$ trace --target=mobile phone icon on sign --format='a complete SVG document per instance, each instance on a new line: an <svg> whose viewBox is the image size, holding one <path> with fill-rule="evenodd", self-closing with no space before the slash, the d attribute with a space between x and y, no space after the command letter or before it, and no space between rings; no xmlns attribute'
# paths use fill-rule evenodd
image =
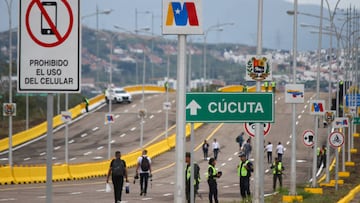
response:
<svg viewBox="0 0 360 203"><path fill-rule="evenodd" d="M50 18L52 23L57 27L57 3L53 1L44 1L46 2L42 2L42 4L47 13ZM41 15L41 34L46 35L53 35L54 33L45 17L43 13Z"/></svg>

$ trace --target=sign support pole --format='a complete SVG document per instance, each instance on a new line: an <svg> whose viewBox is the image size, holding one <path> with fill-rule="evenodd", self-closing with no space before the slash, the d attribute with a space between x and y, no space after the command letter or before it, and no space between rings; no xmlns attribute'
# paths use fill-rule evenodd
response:
<svg viewBox="0 0 360 203"><path fill-rule="evenodd" d="M52 167L53 147L53 105L54 97L51 93L47 95L47 150L46 169L46 203L52 203Z"/></svg>
<svg viewBox="0 0 360 203"><path fill-rule="evenodd" d="M174 201L176 203L182 203L185 198L184 190L185 186L185 176L184 172L185 164L184 165L185 159L185 125L186 125L185 121L186 111L185 107L186 95L185 89L186 83L186 35L180 34L178 37L178 56L177 61L178 59L177 66L177 98L176 107L177 117L176 124L177 122L176 129L176 153L175 157L176 163L176 172L175 170L176 178Z"/></svg>
<svg viewBox="0 0 360 203"><path fill-rule="evenodd" d="M263 189L264 182L264 178L263 174L264 170L264 166L263 145L264 139L263 132L262 128L260 128L261 123L256 123L255 126L255 132L256 150L255 157L256 163L254 177L255 175L254 182L255 190L254 203L260 203L264 202L264 187ZM262 36L263 14L263 0L258 0L258 14L257 37L257 54L258 56L262 54ZM261 92L261 85L260 81L256 81L256 92Z"/></svg>
<svg viewBox="0 0 360 203"><path fill-rule="evenodd" d="M68 122L66 122L65 125L65 162L67 165L69 161L68 148ZM68 93L65 93L65 111L68 111Z"/></svg>

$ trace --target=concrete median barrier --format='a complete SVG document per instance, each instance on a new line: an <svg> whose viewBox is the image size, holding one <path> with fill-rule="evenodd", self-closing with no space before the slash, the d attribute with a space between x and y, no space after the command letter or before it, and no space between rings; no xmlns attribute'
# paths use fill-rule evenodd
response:
<svg viewBox="0 0 360 203"><path fill-rule="evenodd" d="M5 167L0 167L0 185L4 185L13 184L15 183L15 180L13 176L12 170L10 166L3 166Z"/></svg>

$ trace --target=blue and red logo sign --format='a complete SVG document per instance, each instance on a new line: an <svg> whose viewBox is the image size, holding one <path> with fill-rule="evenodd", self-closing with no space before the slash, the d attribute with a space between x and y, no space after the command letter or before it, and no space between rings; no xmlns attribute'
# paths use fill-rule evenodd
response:
<svg viewBox="0 0 360 203"><path fill-rule="evenodd" d="M196 10L196 7L194 2L184 2L182 5L181 2L170 2L168 5L168 11L166 21L166 25L169 26L174 25L174 22L176 26L188 26L186 25L195 26L199 26L199 22Z"/></svg>
<svg viewBox="0 0 360 203"><path fill-rule="evenodd" d="M201 0L174 1L170 0L163 0L163 34L203 34L201 17L202 15L201 4Z"/></svg>
<svg viewBox="0 0 360 203"><path fill-rule="evenodd" d="M312 100L312 102L311 100L309 104L310 106L310 114L315 115L324 115L325 113L325 101L323 100Z"/></svg>

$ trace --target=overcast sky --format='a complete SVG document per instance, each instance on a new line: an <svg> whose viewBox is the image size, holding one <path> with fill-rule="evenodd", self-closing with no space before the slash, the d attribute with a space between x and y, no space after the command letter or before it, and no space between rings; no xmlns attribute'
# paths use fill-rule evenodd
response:
<svg viewBox="0 0 360 203"><path fill-rule="evenodd" d="M235 26L224 26L222 32L212 31L208 33L207 37L208 43L226 42L250 45L256 45L257 27L257 0L224 0L220 1L212 0L202 0L204 31L217 24L234 22ZM135 9L137 9L137 15L138 19L137 24L138 29L146 27L151 28L153 24L153 32L157 35L161 35L161 30L162 0L81 0L81 16L92 14L96 13L96 7L101 11L108 9L113 9L113 12L108 15L99 15L99 29L114 29L113 26L116 25L131 31L135 31ZM286 14L286 10L293 10L293 0L264 0L264 19L263 46L267 48L274 48L291 49L292 43L292 18ZM313 35L309 34L309 30L305 30L300 32L299 47L300 50L316 49L316 43L306 43L317 38ZM319 11L318 6L321 0L298 0L299 6L299 11L311 12L315 15L319 15ZM9 17L6 2L10 2L11 0L0 0L0 31L8 30L9 27L8 22ZM12 0L12 27L14 28L18 26L18 5L20 0ZM360 8L360 0L340 0L339 8L349 8L351 5ZM96 16L83 18L82 23L88 27L96 28ZM299 23L313 23L318 21L299 16ZM204 36L190 36L191 40L197 42L203 42ZM337 0L328 0L331 8L333 10ZM152 14L146 14L145 11L150 11ZM59 2L61 0L52 0ZM304 39L304 43L300 42Z"/></svg>

